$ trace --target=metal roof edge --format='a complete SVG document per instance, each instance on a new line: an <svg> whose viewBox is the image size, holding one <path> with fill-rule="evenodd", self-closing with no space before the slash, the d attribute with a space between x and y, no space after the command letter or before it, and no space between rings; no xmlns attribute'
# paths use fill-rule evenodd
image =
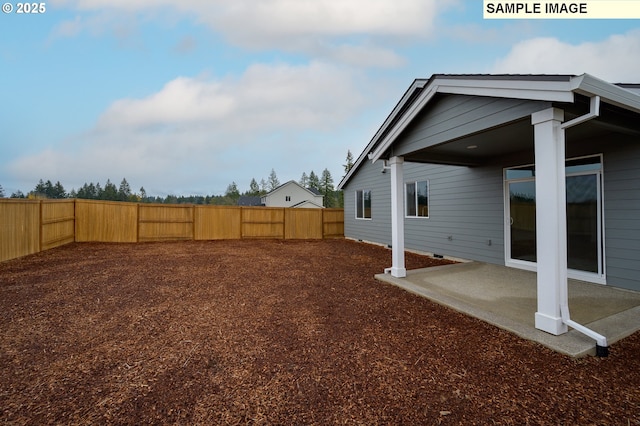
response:
<svg viewBox="0 0 640 426"><path fill-rule="evenodd" d="M607 82L589 74L584 74L575 78L572 83L574 92L587 96L600 96L602 101L625 109L640 113L640 94L615 84Z"/></svg>

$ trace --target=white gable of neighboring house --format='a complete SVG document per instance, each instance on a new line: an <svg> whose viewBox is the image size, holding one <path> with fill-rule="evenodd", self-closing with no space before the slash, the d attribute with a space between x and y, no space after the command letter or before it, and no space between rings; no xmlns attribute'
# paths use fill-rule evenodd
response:
<svg viewBox="0 0 640 426"><path fill-rule="evenodd" d="M296 182L292 180L278 187L262 197L262 203L268 207L297 207L318 208L322 208L323 204L323 195L314 193L313 191L303 187ZM306 203L306 205L302 205L302 203Z"/></svg>
<svg viewBox="0 0 640 426"><path fill-rule="evenodd" d="M320 205L308 200L301 202L290 207L295 208L324 208L324 206Z"/></svg>

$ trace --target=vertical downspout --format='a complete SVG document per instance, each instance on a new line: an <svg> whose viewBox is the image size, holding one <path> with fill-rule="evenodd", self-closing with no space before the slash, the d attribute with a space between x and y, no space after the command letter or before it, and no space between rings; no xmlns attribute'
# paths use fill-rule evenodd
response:
<svg viewBox="0 0 640 426"><path fill-rule="evenodd" d="M589 337L596 340L596 356L603 357L608 356L609 350L606 337L572 320L571 321L568 303L568 295L565 290L561 296L561 306L560 306L562 322L568 326ZM600 106L600 96L594 96L590 98L590 112L567 122L562 124L561 127L563 130L585 122L599 116Z"/></svg>

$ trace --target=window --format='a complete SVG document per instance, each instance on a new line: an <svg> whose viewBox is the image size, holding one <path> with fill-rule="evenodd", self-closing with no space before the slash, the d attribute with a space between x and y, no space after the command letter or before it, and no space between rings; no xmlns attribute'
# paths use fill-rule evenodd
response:
<svg viewBox="0 0 640 426"><path fill-rule="evenodd" d="M357 190L356 193L356 218L361 219L371 219L371 190Z"/></svg>
<svg viewBox="0 0 640 426"><path fill-rule="evenodd" d="M285 196L285 201L289 202L290 200L291 202L291 196Z"/></svg>
<svg viewBox="0 0 640 426"><path fill-rule="evenodd" d="M603 198L602 181L603 177L602 156L598 155L565 160L567 248L567 263L569 277L594 282L605 283L604 231L603 216ZM505 225L506 265L531 269L537 260L536 195L536 177L534 165L505 169Z"/></svg>
<svg viewBox="0 0 640 426"><path fill-rule="evenodd" d="M428 200L428 181L419 181L415 182L410 182L405 184L405 194L406 206L405 213L407 217L429 217Z"/></svg>

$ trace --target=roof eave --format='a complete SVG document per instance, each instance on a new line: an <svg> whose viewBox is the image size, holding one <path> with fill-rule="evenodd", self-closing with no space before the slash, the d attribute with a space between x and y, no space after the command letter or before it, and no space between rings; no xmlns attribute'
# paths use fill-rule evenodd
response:
<svg viewBox="0 0 640 426"><path fill-rule="evenodd" d="M584 74L574 78L572 82L572 90L576 93L590 97L599 95L602 101L640 114L640 96L632 91L597 78L588 74Z"/></svg>
<svg viewBox="0 0 640 426"><path fill-rule="evenodd" d="M372 162L378 161L399 135L423 108L437 93L495 97L532 100L540 100L556 102L574 102L574 95L571 89L571 80L545 81L507 79L503 80L497 79L476 79L472 78L466 79L449 78L445 76L432 79L428 87L424 89L421 95L408 110L392 131L388 133L385 137L368 156Z"/></svg>
<svg viewBox="0 0 640 426"><path fill-rule="evenodd" d="M600 96L603 101L636 112L640 113L640 96L632 91L599 79L588 74L547 76L543 78L539 76L520 76L506 75L498 76L476 75L450 75L436 74L428 80L416 80L369 143L337 187L342 190L366 158L374 162L381 158L393 143L424 107L437 93L495 97L569 103L574 103L575 94L587 96ZM419 96L413 100L408 94L417 82L424 85ZM394 125L388 132L387 126ZM397 116L401 111L403 116Z"/></svg>

